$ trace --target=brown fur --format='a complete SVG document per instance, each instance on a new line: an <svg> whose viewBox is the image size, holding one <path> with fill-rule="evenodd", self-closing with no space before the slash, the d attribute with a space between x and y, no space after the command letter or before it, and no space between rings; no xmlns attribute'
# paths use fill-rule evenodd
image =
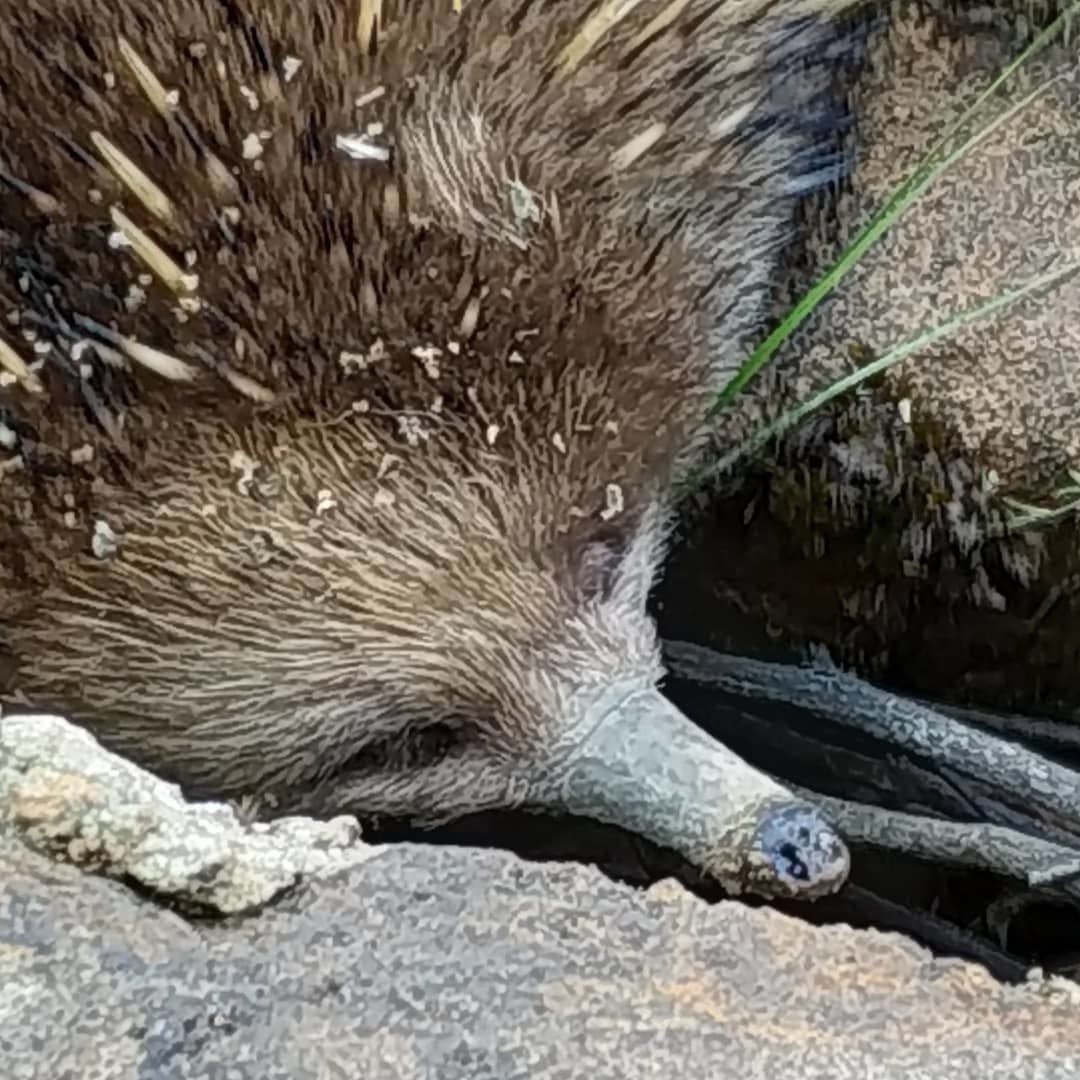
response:
<svg viewBox="0 0 1080 1080"><path fill-rule="evenodd" d="M30 329L50 345L36 396L22 383L0 390L16 442L3 476L3 640L12 668L6 700L55 709L89 726L108 744L201 791L294 793L350 768L371 772L360 810L396 806L395 785L418 805L439 761L517 759L564 729L575 702L616 681L649 683L661 671L645 602L665 534L665 490L698 431L702 407L753 344L773 261L814 145L793 117L817 84L802 56L825 32L795 0L636 5L572 71L557 61L591 10L583 0L512 5L499 0L383 6L383 28L361 57L353 4L181 0L155 9L131 0L33 0L8 6L0 42L0 262L1 339L31 360ZM177 311L178 299L158 279L131 292L147 269L131 251L109 247L114 204L198 279L199 310ZM101 340L102 325L190 364L193 381L170 381L76 342ZM161 187L173 204L170 220L155 219L115 178L92 140L100 132ZM180 104L168 119L155 110L120 52L120 33ZM371 125L390 162L355 161L334 150L334 138ZM436 807L483 805L481 789L427 798ZM630 142L660 121L665 132L631 162ZM268 132L257 165L242 154L246 137ZM116 551L91 543L99 521L117 536ZM357 110L354 100L381 85L384 96ZM293 79L281 76L287 56L302 61ZM666 9L671 25L642 33Z"/></svg>

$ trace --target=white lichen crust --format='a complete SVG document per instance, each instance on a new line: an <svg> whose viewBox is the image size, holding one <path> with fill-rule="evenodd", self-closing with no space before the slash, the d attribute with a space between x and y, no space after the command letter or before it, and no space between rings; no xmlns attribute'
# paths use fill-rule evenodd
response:
<svg viewBox="0 0 1080 1080"><path fill-rule="evenodd" d="M0 719L0 828L62 861L135 884L158 899L224 915L245 912L263 906L305 878L329 874L371 857L378 849L361 843L356 819L342 816L326 822L288 817L268 823L245 824L227 803L187 803L179 790L104 749L85 731L56 716L29 715Z"/></svg>

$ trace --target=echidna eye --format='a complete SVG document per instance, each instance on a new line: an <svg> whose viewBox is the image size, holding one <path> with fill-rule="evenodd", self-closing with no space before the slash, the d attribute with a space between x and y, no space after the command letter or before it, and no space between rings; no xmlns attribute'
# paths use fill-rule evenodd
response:
<svg viewBox="0 0 1080 1080"><path fill-rule="evenodd" d="M470 742L474 735L474 726L463 719L449 718L435 722L412 725L381 740L370 742L342 763L338 770L343 773L373 770L406 772L436 765L450 756L460 747Z"/></svg>

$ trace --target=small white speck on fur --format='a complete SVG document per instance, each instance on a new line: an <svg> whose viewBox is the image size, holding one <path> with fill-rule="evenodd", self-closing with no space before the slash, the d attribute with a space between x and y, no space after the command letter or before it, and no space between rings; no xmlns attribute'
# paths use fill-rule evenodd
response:
<svg viewBox="0 0 1080 1080"><path fill-rule="evenodd" d="M415 347L410 351L413 357L420 360L428 377L434 380L439 378L440 374L439 358L442 354L442 350L432 345Z"/></svg>
<svg viewBox="0 0 1080 1080"><path fill-rule="evenodd" d="M132 283L129 287L124 300L125 307L128 312L133 312L138 310L146 301L146 294L145 290L136 284Z"/></svg>
<svg viewBox="0 0 1080 1080"><path fill-rule="evenodd" d="M386 349L381 339L377 339L365 352L342 350L339 354L339 364L346 373L365 371L372 365L384 359L386 355Z"/></svg>
<svg viewBox="0 0 1080 1080"><path fill-rule="evenodd" d="M242 155L245 160L253 161L259 158L263 152L263 144L257 133L250 133L243 139L242 150Z"/></svg>
<svg viewBox="0 0 1080 1080"><path fill-rule="evenodd" d="M489 446L494 446L499 433L501 429L499 425L492 423L487 426L485 434L486 440Z"/></svg>
<svg viewBox="0 0 1080 1080"><path fill-rule="evenodd" d="M430 431L423 423L420 418L414 415L406 415L397 417L399 434L403 437L410 447L417 447L422 441L426 442L430 435Z"/></svg>
<svg viewBox="0 0 1080 1080"><path fill-rule="evenodd" d="M73 465L79 465L86 464L93 460L94 452L93 446L86 442L83 446L73 449L70 454L70 460Z"/></svg>
<svg viewBox="0 0 1080 1080"><path fill-rule="evenodd" d="M318 491L315 511L317 516L323 516L338 505L330 490L325 488Z"/></svg>
<svg viewBox="0 0 1080 1080"><path fill-rule="evenodd" d="M238 90L244 98L248 106L251 111L257 111L260 105L260 101L256 93L247 86L241 85Z"/></svg>
<svg viewBox="0 0 1080 1080"><path fill-rule="evenodd" d="M605 507L600 516L605 521L611 520L623 511L625 507L623 491L620 485L611 483L605 486Z"/></svg>
<svg viewBox="0 0 1080 1080"><path fill-rule="evenodd" d="M248 495L253 478L257 467L256 462L245 452L237 449L230 458L230 470L241 474L236 485L237 491L244 495Z"/></svg>
<svg viewBox="0 0 1080 1080"><path fill-rule="evenodd" d="M288 84L293 79L302 66L302 62L299 58L292 56L287 56L283 62L282 72L284 80Z"/></svg>
<svg viewBox="0 0 1080 1080"><path fill-rule="evenodd" d="M94 524L91 542L91 550L96 559L103 560L112 557L118 551L119 542L115 532L107 522L102 519L97 519Z"/></svg>
<svg viewBox="0 0 1080 1080"><path fill-rule="evenodd" d="M566 454L567 448L565 441L560 433L557 432L552 435L552 444L559 453Z"/></svg>

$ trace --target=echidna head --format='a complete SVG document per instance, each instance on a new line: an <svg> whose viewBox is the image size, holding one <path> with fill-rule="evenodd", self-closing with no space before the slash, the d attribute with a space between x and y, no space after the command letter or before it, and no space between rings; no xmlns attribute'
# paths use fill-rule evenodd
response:
<svg viewBox="0 0 1080 1080"><path fill-rule="evenodd" d="M733 889L810 894L835 887L846 871L846 853L818 816L696 729L654 689L661 672L655 630L645 605L665 535L664 516L654 501L597 530L556 529L558 501L540 485L528 498L497 470L465 484L440 456L373 489L360 465L363 441L339 426L278 419L267 425L182 424L169 436L187 449L153 481L115 489L113 542L57 573L45 608L25 612L15 632L19 685L35 702L87 723L105 743L207 795L260 793L288 811L402 814L428 822L479 809L519 805L575 812L626 826L682 851Z"/></svg>

